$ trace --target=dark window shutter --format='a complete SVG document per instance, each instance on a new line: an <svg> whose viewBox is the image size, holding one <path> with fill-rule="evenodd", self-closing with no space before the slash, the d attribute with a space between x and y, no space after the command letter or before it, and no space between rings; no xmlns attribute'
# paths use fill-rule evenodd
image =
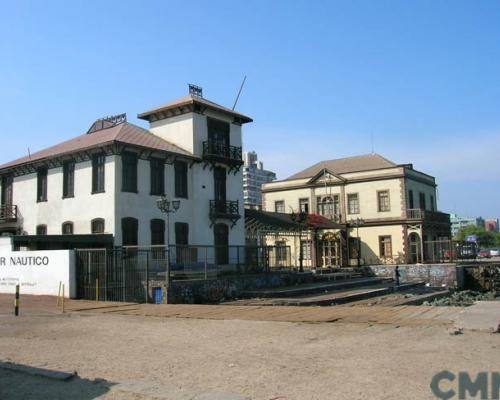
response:
<svg viewBox="0 0 500 400"><path fill-rule="evenodd" d="M165 221L161 219L152 219L150 223L151 233L151 245L165 245Z"/></svg>

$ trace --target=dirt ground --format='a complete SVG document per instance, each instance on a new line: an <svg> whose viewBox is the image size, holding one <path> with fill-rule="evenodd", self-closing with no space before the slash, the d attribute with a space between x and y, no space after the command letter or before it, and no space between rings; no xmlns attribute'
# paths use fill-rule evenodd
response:
<svg viewBox="0 0 500 400"><path fill-rule="evenodd" d="M61 314L56 308L47 306L53 301L25 301L22 316L12 316L10 300L0 297L0 361L57 371L77 372L78 376L66 382L0 369L0 399L105 399L232 400L248 398L257 400L362 399L434 399L429 387L433 375L445 369L455 372L497 371L500 354L500 334L464 330L463 334L451 335L447 325L400 326L393 323L316 323L172 318L82 312Z"/></svg>

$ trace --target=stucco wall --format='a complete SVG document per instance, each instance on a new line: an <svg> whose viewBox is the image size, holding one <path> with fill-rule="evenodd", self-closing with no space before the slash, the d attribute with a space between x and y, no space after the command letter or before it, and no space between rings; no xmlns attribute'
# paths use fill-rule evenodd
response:
<svg viewBox="0 0 500 400"><path fill-rule="evenodd" d="M75 234L91 234L91 228L90 221L95 218L105 218L105 233L114 233L114 224L115 162L115 156L107 156L105 167L105 193L92 194L92 172L91 161L80 162L75 165L74 187L74 198L63 198L63 178L62 167L48 169L47 186L47 202L36 202L37 192L37 173L15 177L13 187L13 203L18 206L18 220L25 233L32 235L36 234L36 226L42 224L47 225L47 234L62 234L62 222L73 221Z"/></svg>

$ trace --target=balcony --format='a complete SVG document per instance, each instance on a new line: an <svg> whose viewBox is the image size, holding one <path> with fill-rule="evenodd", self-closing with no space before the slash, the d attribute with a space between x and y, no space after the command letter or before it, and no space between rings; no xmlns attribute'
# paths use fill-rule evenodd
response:
<svg viewBox="0 0 500 400"><path fill-rule="evenodd" d="M239 201L215 200L210 200L209 217L213 225L217 219L228 219L232 221L233 226L235 225L237 220L241 217L239 213Z"/></svg>
<svg viewBox="0 0 500 400"><path fill-rule="evenodd" d="M407 219L417 221L422 221L440 223L445 223L450 224L450 215L446 213L439 212L420 209L407 209L406 211Z"/></svg>
<svg viewBox="0 0 500 400"><path fill-rule="evenodd" d="M17 205L10 205L6 204L8 205L0 205L0 223L11 222L16 222L18 217L18 210Z"/></svg>
<svg viewBox="0 0 500 400"><path fill-rule="evenodd" d="M210 141L204 141L203 144L203 159L209 163L213 164L217 162L222 163L228 165L232 169L239 170L239 169L243 163L242 156L242 147L231 146L216 142Z"/></svg>

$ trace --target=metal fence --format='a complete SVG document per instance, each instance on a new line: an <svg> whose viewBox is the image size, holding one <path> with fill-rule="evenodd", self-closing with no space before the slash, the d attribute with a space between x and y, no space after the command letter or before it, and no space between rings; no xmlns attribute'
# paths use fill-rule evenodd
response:
<svg viewBox="0 0 500 400"><path fill-rule="evenodd" d="M167 265L170 264L170 280L203 279L211 279L224 276L281 270L292 270L290 246L169 246L154 246L145 248L137 247L129 247L113 249L94 249L76 250L77 297L83 299L136 302L153 302L155 295L154 290L164 285L167 279Z"/></svg>
<svg viewBox="0 0 500 400"><path fill-rule="evenodd" d="M476 260L478 253L478 246L474 243L461 242L457 241L443 240L445 241L427 241L423 242L424 262L429 263L445 263L465 261Z"/></svg>

